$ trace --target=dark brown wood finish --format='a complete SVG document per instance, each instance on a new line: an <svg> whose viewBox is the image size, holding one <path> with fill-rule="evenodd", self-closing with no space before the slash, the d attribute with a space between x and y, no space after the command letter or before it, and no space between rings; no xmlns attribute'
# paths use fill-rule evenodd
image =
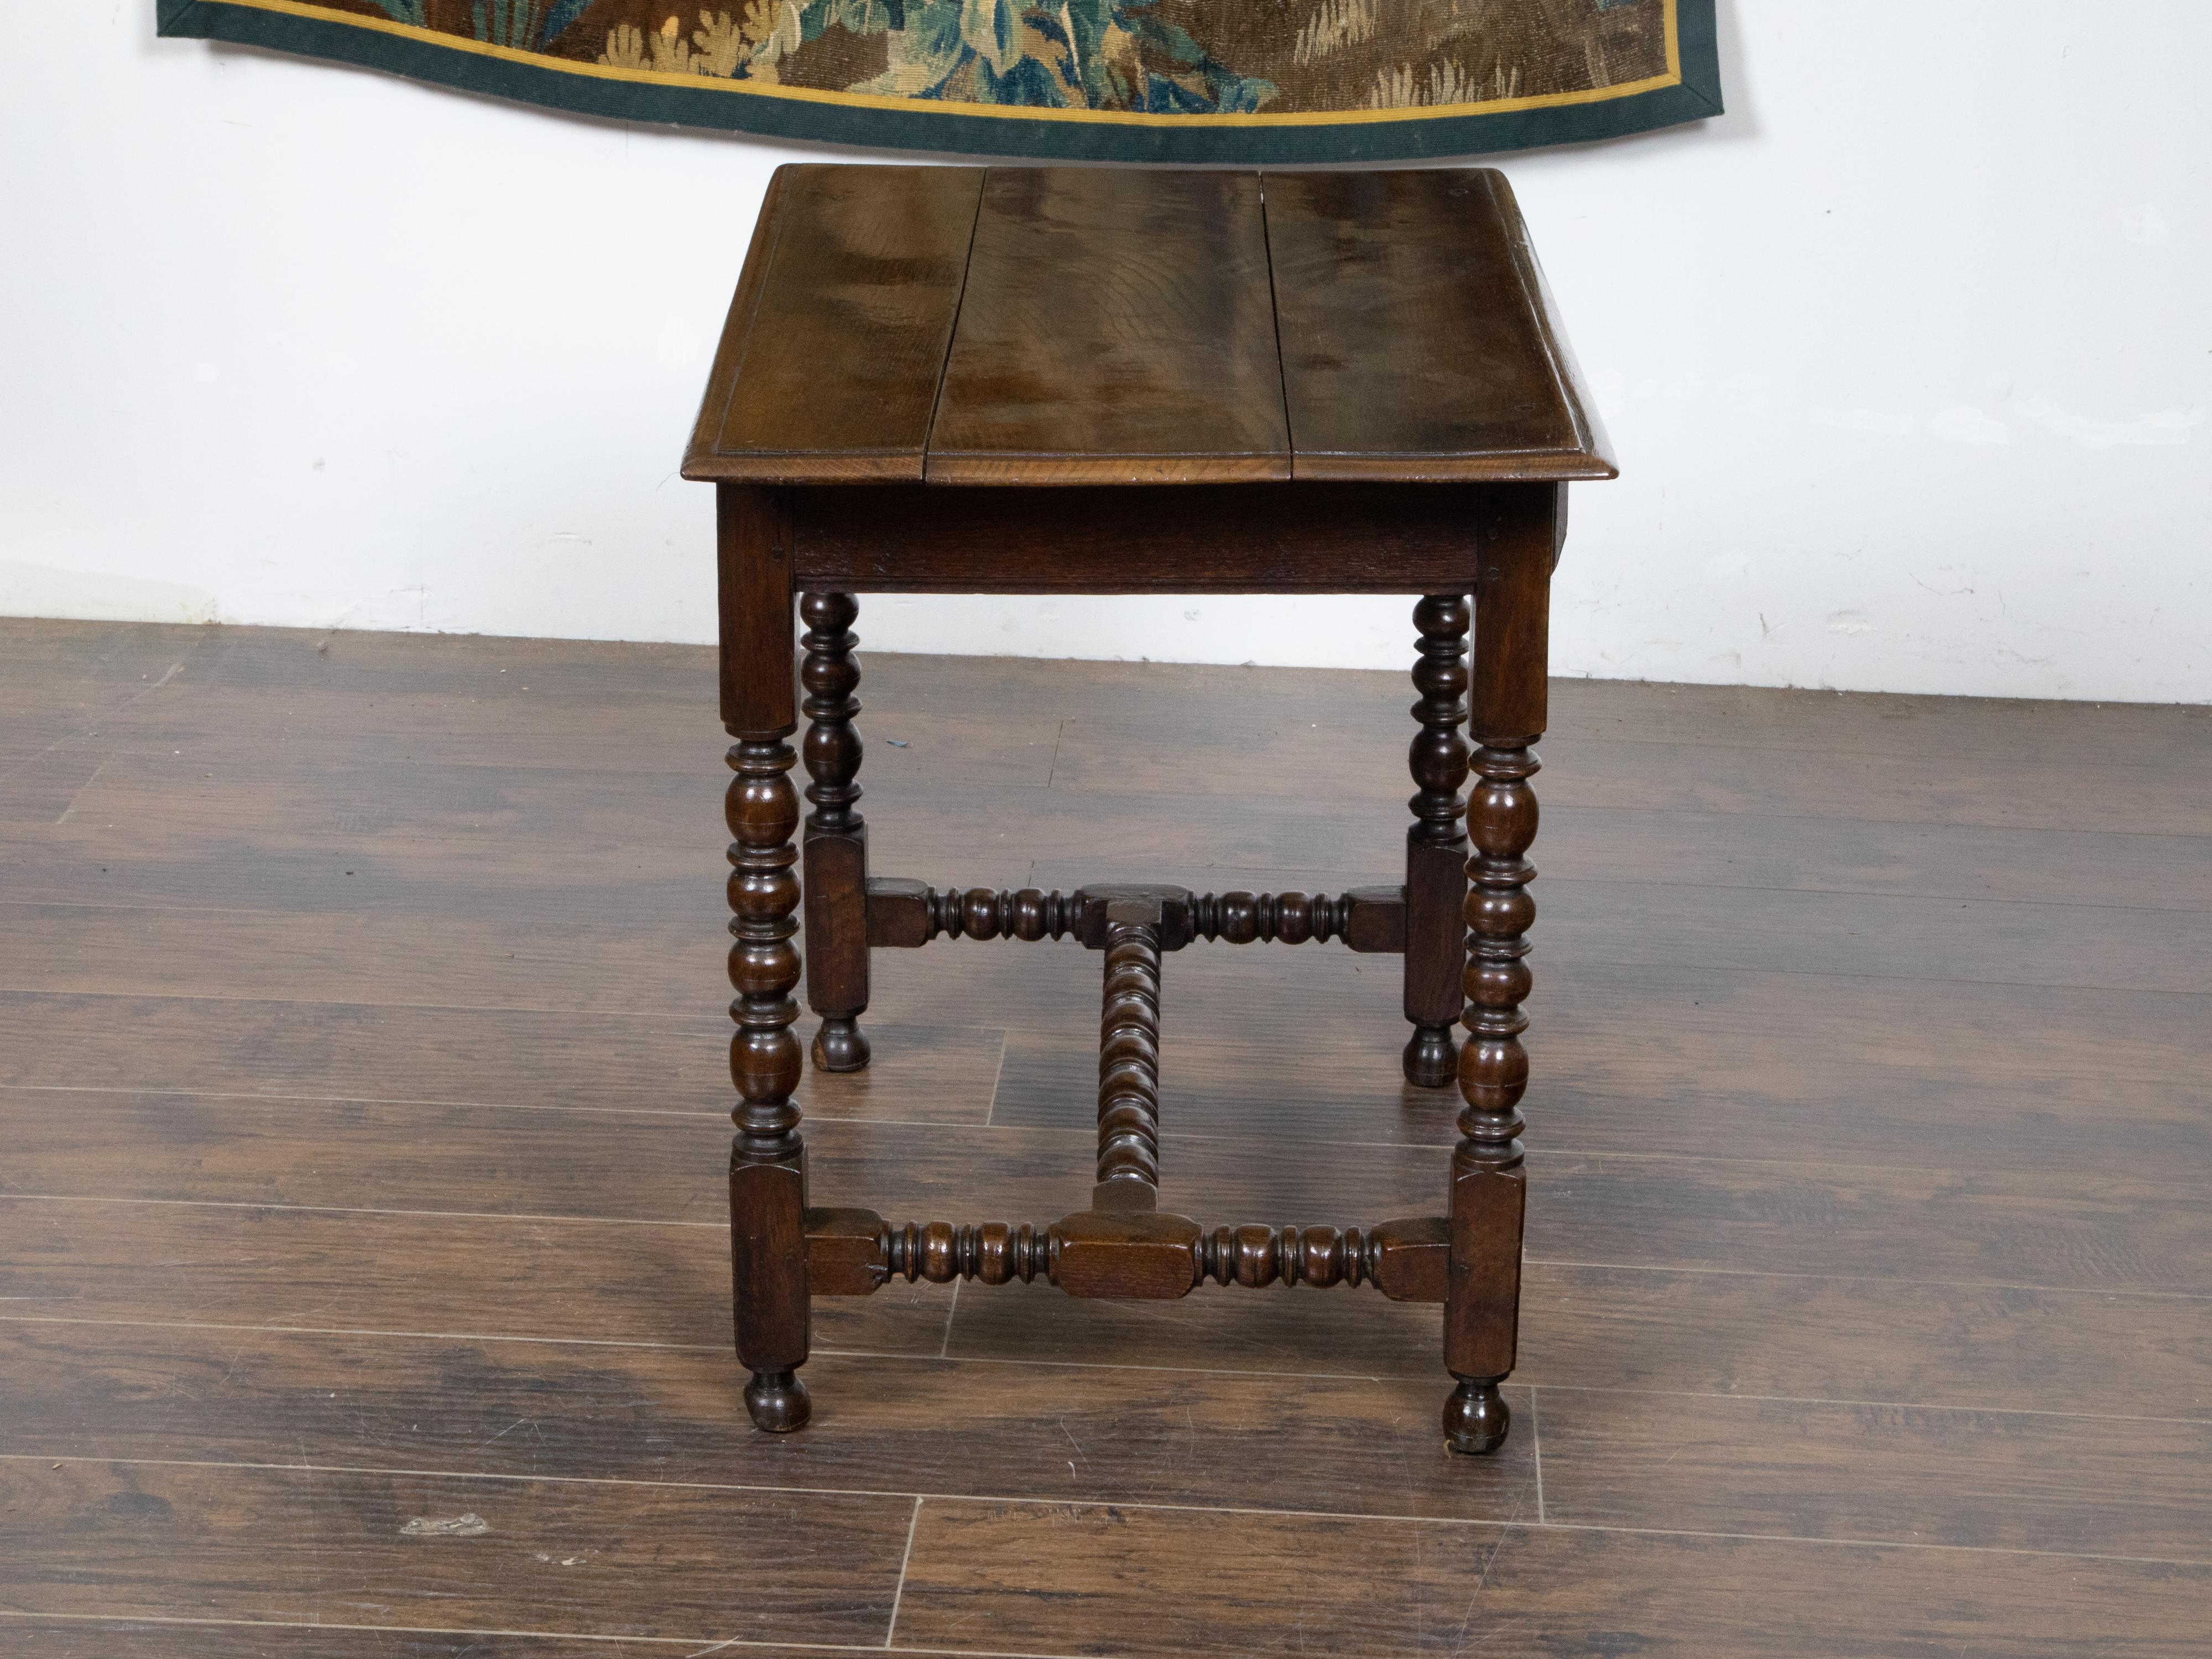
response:
<svg viewBox="0 0 2212 1659"><path fill-rule="evenodd" d="M985 181L964 294L930 436L927 477L932 483L1049 485L1218 483L1291 477L1260 179L1249 173L994 167Z"/></svg>
<svg viewBox="0 0 2212 1659"><path fill-rule="evenodd" d="M1060 1284L1069 1238L1127 1249L1170 1272L1126 1274L1114 1291L1114 1299L1174 1300L1208 1281L1224 1286L1375 1285L1390 1300L1439 1303L1446 1297L1446 1224L1432 1217L1401 1219L1368 1228L1241 1226L1205 1230L1185 1217L1160 1217L1125 1204L1140 1213L1110 1218L1087 1212L1048 1226L999 1223L889 1225L873 1212L850 1208L808 1212L809 1271L815 1292L825 1296L867 1297L895 1279L943 1284L968 1279L992 1285L1043 1279Z"/></svg>
<svg viewBox="0 0 2212 1659"><path fill-rule="evenodd" d="M1526 857L1538 830L1537 800L1527 782L1540 765L1533 745L1544 731L1548 587L1564 532L1564 485L1540 484L1502 489L1486 505L1475 596L1474 659L1468 726L1476 743L1466 823L1468 844L1464 1022L1468 1036L1460 1056L1460 1140L1452 1155L1450 1290L1445 1310L1445 1364L1460 1382L1443 1413L1448 1442L1458 1451L1486 1452L1501 1442L1510 1419L1497 1385L1515 1367L1526 1191L1520 1103L1527 1087L1529 1060L1519 1037L1528 1024L1522 1007L1532 987L1527 937L1535 910L1526 887L1536 872Z"/></svg>
<svg viewBox="0 0 2212 1659"><path fill-rule="evenodd" d="M1543 721L1547 590L1564 527L1564 480L1613 476L1510 191L1495 173L1463 170L1315 175L1028 168L970 173L931 175L891 211L896 169L787 173L763 219L710 397L727 404L704 476L724 480L726 586L755 597L726 631L726 698L765 706L767 678L787 673L789 586L805 588L808 987L819 1072L862 1071L872 950L951 938L1076 939L1105 956L1092 1208L1051 1226L1048 1260L1019 1259L1076 1297L1182 1295L1199 1277L1200 1224L1160 1212L1160 958L1195 939L1346 939L1403 953L1404 1079L1431 1090L1459 1079L1465 1100L1446 1215L1425 1223L1449 1239L1443 1352L1459 1387L1444 1414L1448 1444L1477 1453L1503 1443L1509 1416L1498 1386L1514 1368L1525 1191L1520 1122L1534 752ZM1140 884L939 891L908 878L872 882L859 799L853 590L1417 592L1419 643L1403 887L1340 900ZM768 884L781 823L762 793L782 748L755 733L732 754L753 776L740 1001L742 1127L732 1188L748 1398L764 1428L805 1420L805 1170L787 1066L788 895ZM1466 805L1468 587L1475 591L1474 805ZM824 448L779 471L763 437L769 416ZM815 1289L878 1273L844 1243ZM915 483L926 364L943 352ZM869 372L845 381L833 370L849 354L870 355Z"/></svg>
<svg viewBox="0 0 2212 1659"><path fill-rule="evenodd" d="M811 782L805 793L814 809L807 814L804 847L807 995L810 1009L823 1018L811 1048L816 1066L830 1073L852 1073L866 1068L871 1050L857 1021L869 1001L866 825L856 805L863 792L855 779L866 751L853 722L861 706L854 693L861 678L851 625L859 613L856 601L848 593L807 593L800 605L807 626L802 675L809 725L802 752Z"/></svg>
<svg viewBox="0 0 2212 1659"><path fill-rule="evenodd" d="M721 636L721 678L726 729L737 740L726 757L734 775L726 796L729 864L731 1017L738 1028L731 1042L731 1073L738 1096L728 1175L736 1350L752 1376L744 1395L757 1425L779 1432L801 1427L810 1413L805 1386L795 1377L810 1345L803 1213L806 1199L800 1109L793 1098L801 1079L802 1052L793 1032L801 963L797 947L799 799L789 776L798 757L786 739L795 728L789 563L776 533L781 526L773 496L751 486L720 485L719 568L723 614L739 620Z"/></svg>
<svg viewBox="0 0 2212 1659"><path fill-rule="evenodd" d="M1242 890L1190 896L1187 907L1189 939L1170 938L1161 948L1174 951L1197 939L1237 945L1262 941L1291 944L1341 939L1351 950L1363 953L1402 954L1406 950L1407 903L1404 888L1370 887L1332 896L1297 891L1258 894ZM919 881L892 878L870 881L866 892L869 943L882 948L917 948L936 939L1058 940L1081 927L1084 895L1031 888L1012 890L981 888L941 892ZM1464 923L1455 906L1451 917L1455 952L1463 945ZM1452 988L1454 1017L1459 1006L1458 967L1454 962Z"/></svg>
<svg viewBox="0 0 2212 1659"><path fill-rule="evenodd" d="M1132 896L1107 905L1103 946L1103 986L1098 1051L1097 1150L1094 1208L1119 1211L1151 1210L1157 1206L1159 1174L1159 1056L1163 907L1158 900Z"/></svg>
<svg viewBox="0 0 2212 1659"><path fill-rule="evenodd" d="M787 501L775 492L752 487L725 485L717 490L718 575L720 708L723 727L736 738L776 738L796 729L795 694L790 669L793 588Z"/></svg>
<svg viewBox="0 0 2212 1659"><path fill-rule="evenodd" d="M685 461L684 476L696 480L919 481L945 355L960 303L983 169L804 164L780 167L774 177Z"/></svg>
<svg viewBox="0 0 2212 1659"><path fill-rule="evenodd" d="M1483 494L1480 486L1350 484L1080 487L1033 490L956 487L822 489L793 492L793 544L801 584L867 592L1448 592L1470 578Z"/></svg>
<svg viewBox="0 0 2212 1659"><path fill-rule="evenodd" d="M1602 428L1583 390L1509 185L1492 169L1443 169L1267 174L1267 214L1283 372L1297 479L1511 480L1608 479L1617 475Z"/></svg>
<svg viewBox="0 0 2212 1659"><path fill-rule="evenodd" d="M1051 486L1364 479L1395 483L1604 479L1616 471L1508 185L1494 170L1455 168L1356 173L1145 172L1066 167L929 167L802 164L777 170L731 312L684 470L690 478L812 485L896 481Z"/></svg>
<svg viewBox="0 0 2212 1659"><path fill-rule="evenodd" d="M1458 1051L1451 1033L1461 1014L1466 945L1467 848L1464 788L1468 774L1466 645L1471 615L1463 595L1425 596L1413 611L1421 650L1412 677L1420 696L1412 712L1421 726L1409 749L1409 766L1419 789L1409 804L1414 817L1407 841L1405 1012L1415 1028L1402 1056L1404 1075L1415 1086L1443 1089L1456 1079Z"/></svg>

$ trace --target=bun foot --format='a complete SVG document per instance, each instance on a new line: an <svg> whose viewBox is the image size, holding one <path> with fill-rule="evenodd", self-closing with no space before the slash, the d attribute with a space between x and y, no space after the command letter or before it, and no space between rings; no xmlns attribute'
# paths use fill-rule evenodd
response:
<svg viewBox="0 0 2212 1659"><path fill-rule="evenodd" d="M825 1018L813 1039L811 1052L816 1068L830 1073L849 1073L866 1069L872 1057L872 1047L854 1018Z"/></svg>
<svg viewBox="0 0 2212 1659"><path fill-rule="evenodd" d="M1449 1449L1468 1455L1488 1454L1505 1441L1510 1420L1510 1412L1493 1381L1460 1380L1458 1388L1444 1406L1442 1422Z"/></svg>
<svg viewBox="0 0 2212 1659"><path fill-rule="evenodd" d="M1458 1054L1449 1027L1418 1026L1402 1052L1402 1065L1405 1079L1414 1086L1429 1089L1441 1089L1457 1082Z"/></svg>
<svg viewBox="0 0 2212 1659"><path fill-rule="evenodd" d="M794 1370L769 1373L753 1373L743 1393L755 1427L769 1432L787 1433L803 1427L811 1417L811 1402L808 1392Z"/></svg>

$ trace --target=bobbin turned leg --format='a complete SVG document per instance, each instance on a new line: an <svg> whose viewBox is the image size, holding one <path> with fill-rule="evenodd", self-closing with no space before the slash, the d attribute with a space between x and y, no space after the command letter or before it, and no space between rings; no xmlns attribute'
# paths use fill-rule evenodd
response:
<svg viewBox="0 0 2212 1659"><path fill-rule="evenodd" d="M789 777L797 757L786 739L794 729L790 568L775 495L756 488L723 483L718 490L722 710L726 728L736 740L727 757L735 775L727 794L732 947L728 965L734 991L732 1073L739 1097L730 1166L735 1340L738 1359L752 1374L744 1395L755 1425L785 1432L804 1425L811 1412L806 1391L795 1373L809 1353L809 1317L801 1112L793 1098L802 1073L802 1051L793 1032L801 963L797 948L799 799Z"/></svg>
<svg viewBox="0 0 2212 1659"><path fill-rule="evenodd" d="M1407 1082L1424 1088L1443 1088L1455 1080L1457 1056L1452 1030L1460 1015L1466 944L1467 837L1462 822L1469 752L1462 728L1467 716L1465 644L1469 628L1469 609L1463 595L1423 597L1413 613L1421 643L1412 679L1421 696L1411 711L1422 727L1409 746L1409 767L1419 790L1408 802L1415 820L1407 830L1403 1009L1414 1030L1402 1054L1402 1067Z"/></svg>
<svg viewBox="0 0 2212 1659"><path fill-rule="evenodd" d="M1092 1200L1095 1211L1156 1210L1159 1168L1159 1043L1162 908L1157 899L1132 898L1114 901L1106 906L1099 1073L1097 1176Z"/></svg>
<svg viewBox="0 0 2212 1659"><path fill-rule="evenodd" d="M1531 988L1526 936L1535 910L1526 887L1536 872L1526 858L1538 826L1537 804L1528 781L1540 764L1533 746L1544 728L1549 581L1565 524L1563 486L1500 487L1486 501L1480 518L1471 707L1474 784L1466 811L1470 856L1464 1023L1468 1031L1457 1073L1464 1103L1452 1161L1444 1358L1458 1385L1443 1413L1447 1443L1458 1452L1487 1453L1505 1439L1510 1416L1498 1388L1515 1366L1525 1190L1519 1104L1528 1080L1522 1005Z"/></svg>
<svg viewBox="0 0 2212 1659"><path fill-rule="evenodd" d="M862 707L854 693L861 677L850 626L857 616L857 602L849 593L809 593L801 598L800 612L807 625L801 679L807 694L803 708L810 720L802 753L811 782L805 793L814 809L806 816L804 845L807 1001L822 1020L812 1045L813 1063L823 1071L849 1073L867 1066L871 1048L857 1022L869 1000L869 951L866 915L867 845L866 823L855 807L863 792L854 781L865 751L852 720Z"/></svg>

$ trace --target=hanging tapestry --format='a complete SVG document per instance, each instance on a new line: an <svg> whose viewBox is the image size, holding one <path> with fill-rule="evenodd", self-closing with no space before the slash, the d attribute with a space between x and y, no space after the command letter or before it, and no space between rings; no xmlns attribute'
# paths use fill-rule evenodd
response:
<svg viewBox="0 0 2212 1659"><path fill-rule="evenodd" d="M1694 120L1721 110L1711 0L158 0L161 33L242 42L371 66L492 94L623 120L666 122L872 147L1115 161L1287 163L1456 155L1588 140Z"/></svg>

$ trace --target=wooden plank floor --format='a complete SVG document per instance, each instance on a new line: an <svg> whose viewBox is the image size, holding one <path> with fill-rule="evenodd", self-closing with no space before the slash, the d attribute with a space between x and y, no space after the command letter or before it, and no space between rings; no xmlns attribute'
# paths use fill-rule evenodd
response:
<svg viewBox="0 0 2212 1659"><path fill-rule="evenodd" d="M720 738L708 653L683 647L9 621L0 645L0 1654L509 1656L881 1651L1007 1656L2197 1656L2212 1643L2212 712L1561 682L1541 777L1528 1284L1512 1440L1480 1462L1442 1450L1437 1313L1352 1291L1206 1291L1174 1304L1075 1304L1042 1287L914 1287L817 1307L814 1426L784 1440L746 1427L728 1345ZM1411 684L1389 674L868 657L864 783L879 872L966 886L1146 877L1267 890L1396 879ZM1455 1102L1401 1086L1395 963L1326 947L1249 947L1170 957L1164 1042L1167 1195L1209 1221L1360 1223L1439 1203ZM958 943L878 956L872 1071L806 1085L816 1192L902 1217L1048 1218L1079 1201L1089 1176L1097 960L1075 948Z"/></svg>

